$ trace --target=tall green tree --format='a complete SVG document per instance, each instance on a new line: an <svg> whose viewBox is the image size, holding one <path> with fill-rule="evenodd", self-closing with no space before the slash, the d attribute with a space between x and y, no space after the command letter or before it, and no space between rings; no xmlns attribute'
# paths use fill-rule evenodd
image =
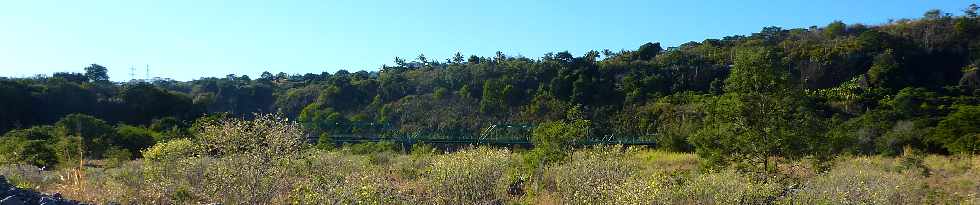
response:
<svg viewBox="0 0 980 205"><path fill-rule="evenodd" d="M886 88L900 88L906 84L901 64L895 55L894 50L888 49L883 53L876 56L871 67L868 71L868 76L871 83L876 86Z"/></svg>
<svg viewBox="0 0 980 205"><path fill-rule="evenodd" d="M829 24L828 24L824 30L824 36L829 38L833 38L835 37L844 35L846 31L846 24L840 21L835 21Z"/></svg>
<svg viewBox="0 0 980 205"><path fill-rule="evenodd" d="M103 66L96 64L92 64L89 66L84 68L85 72L85 76L88 77L89 80L93 82L108 82L109 80L107 68Z"/></svg>
<svg viewBox="0 0 980 205"><path fill-rule="evenodd" d="M480 103L480 112L488 114L501 114L498 112L504 111L504 106L506 102L504 94L504 87L501 82L494 80L488 80L484 82L482 95Z"/></svg>
<svg viewBox="0 0 980 205"><path fill-rule="evenodd" d="M639 59L642 60L648 60L652 59L661 53L663 50L659 42L655 43L652 43L648 42L648 43L641 45L637 51Z"/></svg>
<svg viewBox="0 0 980 205"><path fill-rule="evenodd" d="M737 162L771 171L774 164L772 160L776 157L793 158L803 155L808 149L803 143L808 140L804 138L806 131L802 130L805 126L797 112L801 111L794 96L799 95L793 87L786 66L780 61L781 57L775 51L765 48L741 48L738 52L732 72L726 81L724 94L708 101L705 106L704 126L690 140L695 147L698 154L711 162L721 165Z"/></svg>

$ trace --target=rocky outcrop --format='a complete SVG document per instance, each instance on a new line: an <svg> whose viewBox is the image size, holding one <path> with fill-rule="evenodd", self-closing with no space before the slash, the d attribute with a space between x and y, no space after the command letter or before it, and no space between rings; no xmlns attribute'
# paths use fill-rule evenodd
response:
<svg viewBox="0 0 980 205"><path fill-rule="evenodd" d="M84 204L77 201L64 199L61 195L56 193L51 195L38 192L31 190L17 188L17 187L9 183L4 176L0 176L0 205L75 205Z"/></svg>

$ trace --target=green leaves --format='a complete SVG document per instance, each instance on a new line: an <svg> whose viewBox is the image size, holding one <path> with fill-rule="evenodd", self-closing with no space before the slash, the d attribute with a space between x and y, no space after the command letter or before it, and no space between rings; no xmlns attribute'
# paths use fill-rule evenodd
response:
<svg viewBox="0 0 980 205"><path fill-rule="evenodd" d="M783 92L790 88L790 82L788 68L780 60L780 56L774 50L763 47L743 47L737 49L734 65L730 75L725 82L725 92L755 93L776 94Z"/></svg>
<svg viewBox="0 0 980 205"><path fill-rule="evenodd" d="M91 65L85 68L84 67L85 73L85 75L90 81L100 83L108 83L109 79L107 72L107 68L103 66L96 64L91 64Z"/></svg>
<svg viewBox="0 0 980 205"><path fill-rule="evenodd" d="M955 112L943 118L931 134L931 139L942 143L944 147L953 153L972 154L980 153L980 106L959 106Z"/></svg>
<svg viewBox="0 0 980 205"><path fill-rule="evenodd" d="M778 55L772 51L765 48L746 48L739 51L732 73L726 81L725 94L708 99L705 108L704 127L689 139L696 148L697 153L715 165L723 165L733 162L740 162L769 169L769 162L773 157L796 158L806 154L811 149L802 142L812 141L802 139L811 135L806 133L817 131L806 129L812 126L805 126L808 118L813 119L814 115L799 114L808 110L799 108L802 104L799 98L802 93L789 84L788 73L782 70Z"/></svg>
<svg viewBox="0 0 980 205"><path fill-rule="evenodd" d="M886 88L899 88L906 84L904 80L904 73L901 64L895 57L894 50L889 49L875 57L874 62L870 69L868 71L868 76L871 83L876 86Z"/></svg>
<svg viewBox="0 0 980 205"><path fill-rule="evenodd" d="M299 117L299 122L302 123L307 130L317 135L324 133L330 133L345 132L345 128L349 127L347 118L345 118L342 114L335 111L331 108L321 103L311 103L305 108L304 108Z"/></svg>
<svg viewBox="0 0 980 205"><path fill-rule="evenodd" d="M525 159L525 162L536 166L539 165L552 163L564 160L577 144L589 136L591 122L584 119L579 108L576 107L568 111L566 120L555 121L538 124L533 131L532 138L532 142L534 149L528 158Z"/></svg>

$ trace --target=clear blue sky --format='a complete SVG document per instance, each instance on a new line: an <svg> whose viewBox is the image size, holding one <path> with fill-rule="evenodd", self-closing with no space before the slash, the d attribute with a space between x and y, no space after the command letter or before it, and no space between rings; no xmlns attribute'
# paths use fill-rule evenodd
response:
<svg viewBox="0 0 980 205"><path fill-rule="evenodd" d="M112 81L129 81L129 67L138 66L137 76L144 76L143 66L150 64L151 76L188 80L206 76L223 76L231 73L255 77L262 71L301 73L333 72L339 69L356 70L376 70L383 64L391 64L394 55L412 59L420 53L436 59L445 59L458 51L466 55L492 56L496 51L536 58L545 53L568 50L577 56L589 50L635 49L644 42L661 42L668 46L675 46L685 42L756 32L766 25L788 28L822 26L836 19L849 23L881 24L890 19L919 17L928 9L938 9L958 15L971 1L949 0L857 0L789 1L755 0L723 1L590 0L543 1L521 0L468 1L429 0L425 1L384 0L318 1L228 1L182 0L157 1L107 0L69 1L24 0L0 2L0 76L20 77L64 71L82 72L82 68L91 63L107 65Z"/></svg>

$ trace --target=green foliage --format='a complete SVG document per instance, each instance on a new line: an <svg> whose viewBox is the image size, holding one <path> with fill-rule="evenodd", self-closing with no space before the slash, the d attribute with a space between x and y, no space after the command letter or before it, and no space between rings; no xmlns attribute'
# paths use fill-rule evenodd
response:
<svg viewBox="0 0 980 205"><path fill-rule="evenodd" d="M57 163L56 154L52 144L57 141L55 130L53 126L39 126L26 129L14 130L0 136L0 164L29 164L37 166L52 166Z"/></svg>
<svg viewBox="0 0 980 205"><path fill-rule="evenodd" d="M431 201L437 204L483 204L490 203L504 197L507 182L503 180L511 159L508 151L495 149L481 148L475 148L438 156L433 159L432 164L426 171L423 178L425 188L431 192Z"/></svg>
<svg viewBox="0 0 980 205"><path fill-rule="evenodd" d="M58 135L65 139L55 149L60 151L73 152L72 154L77 155L80 150L84 154L84 157L91 158L98 158L114 144L119 141L114 128L106 122L92 116L80 114L71 114L63 118L56 123L58 130ZM74 145L72 141L80 141L81 145ZM69 138L77 138L75 139L67 139Z"/></svg>
<svg viewBox="0 0 980 205"><path fill-rule="evenodd" d="M941 143L949 151L953 153L975 154L980 152L980 106L965 106L958 106L955 111L942 119L930 135L931 140Z"/></svg>
<svg viewBox="0 0 980 205"><path fill-rule="evenodd" d="M132 114L127 115L124 119L128 122L136 124L147 124L151 123L153 119L164 117L188 118L196 116L199 111L195 109L191 98L184 94L176 93L167 91L146 83L141 83L128 86L119 94L123 102L127 112Z"/></svg>
<svg viewBox="0 0 980 205"><path fill-rule="evenodd" d="M174 201L187 200L195 202L266 204L271 203L290 190L291 182L284 180L292 174L289 170L294 159L298 159L304 146L304 135L299 125L276 115L258 115L254 119L246 120L232 118L203 124L195 140L177 139L156 145L143 153L148 162L144 170L148 182L147 186L158 194L154 197L162 203L175 203Z"/></svg>
<svg viewBox="0 0 980 205"><path fill-rule="evenodd" d="M194 142L189 139L176 139L156 144L142 152L143 159L152 162L175 161L182 158L191 157L197 152L197 148Z"/></svg>
<svg viewBox="0 0 980 205"><path fill-rule="evenodd" d="M113 147L105 151L103 158L105 159L105 163L107 167L117 167L128 161L133 159L133 154L129 150L121 148Z"/></svg>
<svg viewBox="0 0 980 205"><path fill-rule="evenodd" d="M839 157L825 173L797 162L780 165L780 175L768 177L727 168L714 172L698 171L696 155L614 146L600 146L577 150L565 162L546 166L537 173L525 173L515 160L520 154L501 149L483 147L463 149L453 153L417 155L394 155L384 163L370 163L368 157L340 151L311 150L298 155L289 155L289 162L275 163L276 169L257 169L249 165L262 165L257 162L235 157L186 156L162 161L145 160L121 164L117 167L88 168L81 172L85 177L77 182L58 180L61 171L39 171L34 166L0 166L0 173L20 187L31 187L48 192L59 190L68 198L94 203L120 202L125 203L149 202L169 204L249 202L275 204L306 204L327 203L350 204L608 204L797 204L801 203L832 204L971 204L977 202L980 171L980 158L969 156L922 155L907 151L902 157Z"/></svg>
<svg viewBox="0 0 980 205"><path fill-rule="evenodd" d="M188 138L192 137L190 131L190 125L176 118L172 117L163 117L165 118L156 119L149 125L149 130L158 134L153 135L154 141L159 142L163 142L175 139Z"/></svg>
<svg viewBox="0 0 980 205"><path fill-rule="evenodd" d="M469 86L470 85L463 85L459 90L457 94L458 95L462 97L468 98L473 96L473 92Z"/></svg>
<svg viewBox="0 0 980 205"><path fill-rule="evenodd" d="M736 60L732 73L726 81L725 94L709 99L704 106L704 126L689 139L695 147L696 152L712 165L724 165L732 162L741 163L772 172L771 161L776 157L795 159L819 151L817 144L826 143L816 133L820 133L823 127L813 109L806 104L806 100L796 88L789 84L788 75L780 69L781 65L772 50L758 48L742 50Z"/></svg>
<svg viewBox="0 0 980 205"><path fill-rule="evenodd" d="M652 59L661 53L663 49L658 41L658 43L649 43L648 41L648 43L641 45L637 51L639 59L640 60L648 60Z"/></svg>
<svg viewBox="0 0 980 205"><path fill-rule="evenodd" d="M411 150L411 155L414 157L419 157L437 154L438 152L439 154L438 149L429 144L421 143L417 143L412 145Z"/></svg>
<svg viewBox="0 0 980 205"><path fill-rule="evenodd" d="M315 146L317 149L325 150L329 150L333 149L335 146L328 133L323 133L321 134L320 134L316 141Z"/></svg>
<svg viewBox="0 0 980 205"><path fill-rule="evenodd" d="M534 148L525 160L529 164L537 166L553 163L563 160L570 154L570 152L577 143L583 140L588 136L590 128L590 121L575 117L568 120L549 122L540 124L533 130L532 141ZM569 115L575 116L576 107L569 112Z"/></svg>
<svg viewBox="0 0 980 205"><path fill-rule="evenodd" d="M353 144L347 146L351 153L356 154L363 155L379 153L392 152L397 152L401 148L393 142L389 141L382 141L380 142L369 142Z"/></svg>
<svg viewBox="0 0 980 205"><path fill-rule="evenodd" d="M120 125L116 127L116 134L119 142L114 144L119 146L120 148L125 149L130 153L138 153L143 150L155 144L159 134L152 131L146 128L127 125Z"/></svg>
<svg viewBox="0 0 980 205"><path fill-rule="evenodd" d="M201 133L206 125L213 124L229 119L232 117L229 113L214 113L216 114L211 114L203 116L194 120L189 129L192 134L196 135Z"/></svg>
<svg viewBox="0 0 980 205"><path fill-rule="evenodd" d="M57 157L58 165L64 168L81 166L82 162L86 157L86 153L83 145L84 141L83 138L76 136L63 136L58 139L59 140L53 144L53 149L55 152ZM97 157L101 157L101 155Z"/></svg>
<svg viewBox="0 0 980 205"><path fill-rule="evenodd" d="M332 133L342 133L347 131L343 129L348 127L348 121L342 114L337 112L321 103L313 103L304 108L299 117L299 120L308 131L315 134Z"/></svg>
<svg viewBox="0 0 980 205"><path fill-rule="evenodd" d="M869 80L873 85L885 88L899 88L905 84L904 79L904 75L900 62L895 57L894 50L886 50L885 52L875 57L873 65L868 71Z"/></svg>
<svg viewBox="0 0 980 205"><path fill-rule="evenodd" d="M504 86L501 82L488 80L484 82L483 87L483 92L480 103L480 110L482 113L489 114L501 113L501 112L505 111L505 99Z"/></svg>
<svg viewBox="0 0 980 205"><path fill-rule="evenodd" d="M834 21L826 26L824 29L824 36L828 38L832 38L840 36L845 34L846 30L846 24L840 21Z"/></svg>
<svg viewBox="0 0 980 205"><path fill-rule="evenodd" d="M448 93L449 93L448 89L441 87L440 87L436 89L433 94L433 97L438 100L438 99L442 99L446 98Z"/></svg>
<svg viewBox="0 0 980 205"><path fill-rule="evenodd" d="M790 77L786 70L781 68L785 66L779 58L779 54L774 50L770 48L760 47L739 48L736 54L735 63L730 75L725 81L725 85L724 89L726 93L750 93L781 94L790 88Z"/></svg>
<svg viewBox="0 0 980 205"><path fill-rule="evenodd" d="M574 106L570 103L559 100L548 91L539 90L530 103L524 107L521 113L522 118L527 118L528 120L540 122L560 120L563 119L566 112Z"/></svg>
<svg viewBox="0 0 980 205"><path fill-rule="evenodd" d="M106 67L96 64L92 64L89 66L84 68L85 72L85 76L91 81L93 82L104 83L109 81L108 73Z"/></svg>
<svg viewBox="0 0 980 205"><path fill-rule="evenodd" d="M37 166L50 166L54 165L56 161L54 152L50 147L48 142L43 140L30 140L21 136L12 135L8 133L8 134L0 138L0 164L29 164Z"/></svg>
<svg viewBox="0 0 980 205"><path fill-rule="evenodd" d="M687 152L694 150L688 138L696 133L702 127L703 117L702 104L706 96L689 93L682 93L660 98L653 106L657 113L656 129L657 133L656 141L659 147L668 150L682 152Z"/></svg>
<svg viewBox="0 0 980 205"><path fill-rule="evenodd" d="M278 159L285 157L290 154L297 154L304 145L305 138L303 132L298 123L289 121L277 115L263 114L251 120L231 119L206 124L196 139L200 144L202 154L216 157L240 155L245 155L265 160Z"/></svg>

